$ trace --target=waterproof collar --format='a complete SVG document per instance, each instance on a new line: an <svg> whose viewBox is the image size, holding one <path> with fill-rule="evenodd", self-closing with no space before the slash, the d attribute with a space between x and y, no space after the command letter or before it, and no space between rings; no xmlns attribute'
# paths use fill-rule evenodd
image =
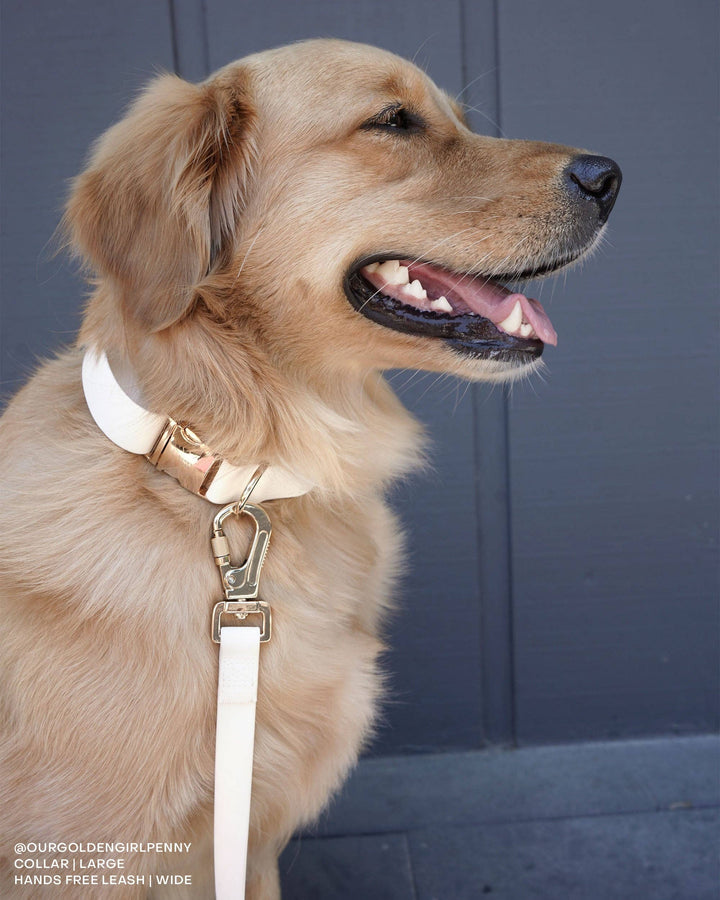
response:
<svg viewBox="0 0 720 900"><path fill-rule="evenodd" d="M183 487L215 504L226 504L238 499L259 468L257 463L236 467L220 457L201 441L188 425L145 409L122 388L112 371L105 354L89 348L85 353L82 366L82 382L87 405L96 424L111 441L128 452L145 456L155 466L175 478ZM311 490L314 484L279 466L266 467L253 492L253 502L299 496ZM126 381L129 391L139 394L131 376Z"/></svg>

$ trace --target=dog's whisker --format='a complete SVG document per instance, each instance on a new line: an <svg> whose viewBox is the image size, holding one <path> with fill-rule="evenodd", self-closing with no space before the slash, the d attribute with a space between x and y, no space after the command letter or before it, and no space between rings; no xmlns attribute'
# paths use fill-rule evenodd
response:
<svg viewBox="0 0 720 900"><path fill-rule="evenodd" d="M465 111L468 112L474 113L480 116L492 125L498 137L505 138L504 132L500 125L488 114L483 110L475 106L464 106Z"/></svg>
<svg viewBox="0 0 720 900"><path fill-rule="evenodd" d="M456 94L454 98L456 102L460 102L461 96L479 81L493 74L497 71L497 67L493 67L481 73L469 82ZM465 106L464 102L462 106Z"/></svg>

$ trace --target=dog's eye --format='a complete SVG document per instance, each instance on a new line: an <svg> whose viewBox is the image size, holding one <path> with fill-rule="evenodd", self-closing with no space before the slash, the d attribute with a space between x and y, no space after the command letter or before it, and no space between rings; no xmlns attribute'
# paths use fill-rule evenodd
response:
<svg viewBox="0 0 720 900"><path fill-rule="evenodd" d="M364 123L362 128L410 133L421 131L425 126L424 121L418 116L398 104L396 104L385 109Z"/></svg>

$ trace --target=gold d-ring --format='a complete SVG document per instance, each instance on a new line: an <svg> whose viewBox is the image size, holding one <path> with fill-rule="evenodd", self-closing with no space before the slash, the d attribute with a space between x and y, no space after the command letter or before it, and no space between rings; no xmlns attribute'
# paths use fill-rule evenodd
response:
<svg viewBox="0 0 720 900"><path fill-rule="evenodd" d="M233 510L236 515L240 514L248 501L258 483L269 466L266 462L257 467L252 477L246 486L241 496L236 502Z"/></svg>

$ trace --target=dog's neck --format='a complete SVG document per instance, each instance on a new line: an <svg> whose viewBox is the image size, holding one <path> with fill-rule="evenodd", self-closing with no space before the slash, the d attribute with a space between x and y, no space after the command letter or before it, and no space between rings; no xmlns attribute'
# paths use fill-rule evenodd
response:
<svg viewBox="0 0 720 900"><path fill-rule="evenodd" d="M142 403L142 396L132 371L125 365L120 374L116 374L104 353L98 353L95 348L86 348L82 365L82 382L87 406L96 424L110 441L130 453L144 456L154 465L178 481L181 486L213 503L222 504L245 501L253 491L255 500L269 500L300 496L310 491L313 485L284 468L263 463L240 467L232 465L198 437L189 423L181 423L166 415L148 410Z"/></svg>
<svg viewBox="0 0 720 900"><path fill-rule="evenodd" d="M261 460L290 471L299 480L312 483L317 494L354 496L384 488L391 480L417 466L422 458L422 430L378 372L353 372L341 378L309 381L292 380L275 366L252 343L244 344L233 334L218 337L216 329L200 328L194 323L191 336L178 326L172 334L151 335L132 348L108 345L86 322L79 340L106 352L120 368L131 368L147 408L160 411L189 424L215 452L236 466L249 466Z"/></svg>

